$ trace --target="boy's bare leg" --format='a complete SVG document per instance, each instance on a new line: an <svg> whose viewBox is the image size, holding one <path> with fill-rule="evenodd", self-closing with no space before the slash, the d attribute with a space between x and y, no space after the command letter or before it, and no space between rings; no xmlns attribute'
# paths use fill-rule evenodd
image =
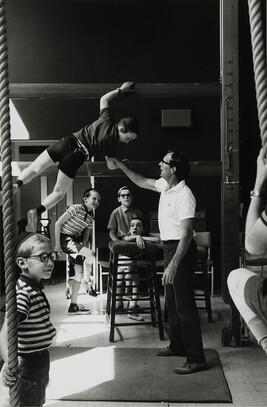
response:
<svg viewBox="0 0 267 407"><path fill-rule="evenodd" d="M28 184L31 180L38 176L44 171L51 166L55 164L53 160L51 158L46 150L45 150L26 168L23 170L18 178L18 180L22 181L24 185Z"/></svg>
<svg viewBox="0 0 267 407"><path fill-rule="evenodd" d="M71 302L68 311L68 315L90 314L90 310L85 308L81 305L78 306L77 302L78 298L78 295L83 275L83 265L75 264L74 268L75 270L75 275L72 284L72 291Z"/></svg>
<svg viewBox="0 0 267 407"><path fill-rule="evenodd" d="M60 169L57 176L57 180L52 193L46 197L42 204L46 209L46 210L50 209L56 205L65 195L72 184L73 183L73 179L64 174Z"/></svg>
<svg viewBox="0 0 267 407"><path fill-rule="evenodd" d="M52 193L46 197L44 201L42 202L42 206L47 210L55 206L65 195L67 191L72 184L73 183L73 179L64 174L60 169L58 172L57 180ZM38 213L36 208L35 208L28 211L27 216L28 223L27 224L26 231L32 232L36 232L37 228L38 217Z"/></svg>
<svg viewBox="0 0 267 407"><path fill-rule="evenodd" d="M22 182L22 186L27 184L33 179L39 175L44 171L51 166L55 164L45 149L28 167L27 167L22 171L17 180ZM19 189L19 185L20 184L16 183L14 184L13 185L13 191L14 195ZM2 202L2 193L0 190L0 205Z"/></svg>

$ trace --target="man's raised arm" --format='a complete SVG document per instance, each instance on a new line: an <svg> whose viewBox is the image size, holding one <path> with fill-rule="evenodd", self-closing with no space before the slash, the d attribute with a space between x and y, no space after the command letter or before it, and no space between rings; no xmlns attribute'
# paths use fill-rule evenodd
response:
<svg viewBox="0 0 267 407"><path fill-rule="evenodd" d="M108 157L106 156L107 163L110 161L114 163L115 164L117 168L119 168L127 175L130 180L140 187L145 189L149 189L154 191L158 191L157 190L155 186L155 182L156 180L151 178L147 178L140 174L135 171L122 161L117 158L112 157Z"/></svg>

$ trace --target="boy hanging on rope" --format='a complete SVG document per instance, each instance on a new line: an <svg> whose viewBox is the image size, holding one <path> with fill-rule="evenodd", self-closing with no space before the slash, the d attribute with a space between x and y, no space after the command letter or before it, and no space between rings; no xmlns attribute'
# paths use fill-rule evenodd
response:
<svg viewBox="0 0 267 407"><path fill-rule="evenodd" d="M248 327L267 355L267 278L260 274L245 268L240 268L230 272L227 282L230 294L237 308L247 324ZM246 230L245 247L247 252L255 258L261 259L266 258L267 242L267 218L266 195L267 167L267 161L266 154L267 146L265 145L260 151L257 162L257 174L254 189L250 192L251 200L246 221Z"/></svg>
<svg viewBox="0 0 267 407"><path fill-rule="evenodd" d="M121 93L131 92L134 82L125 82L117 89L111 91L102 96L100 100L100 117L94 122L85 126L80 130L71 136L65 137L49 147L43 152L26 168L21 173L13 187L15 192L22 186L29 183L31 180L40 175L48 168L58 162L58 173L56 183L52 192L43 201L39 207L29 210L27 215L28 223L26 229L28 231L36 231L38 219L43 212L53 207L62 199L73 182L78 169L86 160L90 160L95 154L103 153L107 156L116 156L117 152L118 143L128 143L137 138L139 131L139 125L136 119L128 117L122 118L118 124L113 121L109 106L109 102ZM113 169L111 163L107 163L108 168ZM2 197L0 191L0 202Z"/></svg>

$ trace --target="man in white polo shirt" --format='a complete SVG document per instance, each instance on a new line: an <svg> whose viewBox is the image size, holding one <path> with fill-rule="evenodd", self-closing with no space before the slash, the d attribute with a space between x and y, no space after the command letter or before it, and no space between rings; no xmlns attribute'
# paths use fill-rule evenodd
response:
<svg viewBox="0 0 267 407"><path fill-rule="evenodd" d="M160 193L158 215L160 233L164 246L165 270L161 281L165 286L166 303L168 311L170 344L167 348L157 352L157 356L187 356L186 364L174 370L176 374L188 374L208 369L204 354L199 316L195 303L193 282L197 255L196 245L193 239L193 219L195 215L195 199L191 191L185 183L185 179L189 172L189 162L181 152L168 152L159 164L161 178L157 180L144 177L137 173L124 162L114 158L113 161L134 183L143 188L149 189Z"/></svg>

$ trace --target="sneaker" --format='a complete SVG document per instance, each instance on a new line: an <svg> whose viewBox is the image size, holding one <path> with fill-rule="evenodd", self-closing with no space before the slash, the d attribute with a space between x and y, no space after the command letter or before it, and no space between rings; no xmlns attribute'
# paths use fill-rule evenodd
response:
<svg viewBox="0 0 267 407"><path fill-rule="evenodd" d="M91 296L96 297L98 296L97 292L93 289L89 290L88 294Z"/></svg>
<svg viewBox="0 0 267 407"><path fill-rule="evenodd" d="M91 311L90 310L85 308L82 304L75 304L71 303L68 310L68 315L86 315L91 313Z"/></svg>
<svg viewBox="0 0 267 407"><path fill-rule="evenodd" d="M28 211L27 216L27 222L26 231L29 232L36 232L37 230L37 226L38 218L37 209L32 209Z"/></svg>
<svg viewBox="0 0 267 407"><path fill-rule="evenodd" d="M145 319L141 316L139 314L135 314L135 313L133 314L128 314L128 318L136 321L145 321Z"/></svg>

